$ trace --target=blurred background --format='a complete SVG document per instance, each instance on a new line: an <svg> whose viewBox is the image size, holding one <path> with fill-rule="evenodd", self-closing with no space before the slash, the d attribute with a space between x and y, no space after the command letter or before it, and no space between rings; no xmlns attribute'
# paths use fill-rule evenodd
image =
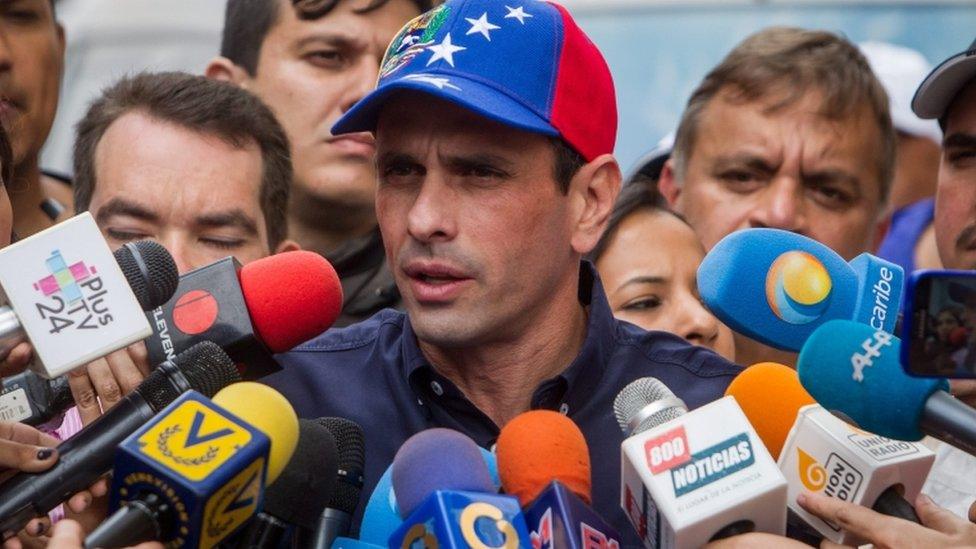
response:
<svg viewBox="0 0 976 549"><path fill-rule="evenodd" d="M837 31L855 42L882 41L917 49L933 64L964 49L976 38L976 0L885 1L879 0L710 0L562 0L606 56L616 83L619 108L618 157L625 172L676 125L688 95L705 74L742 38L769 25L788 25ZM57 4L58 15L66 29L68 44L64 90L55 124L42 157L42 167L70 175L73 124L81 117L89 101L105 86L127 73L145 69L159 70L178 69L199 73L218 50L224 0L60 0Z"/></svg>

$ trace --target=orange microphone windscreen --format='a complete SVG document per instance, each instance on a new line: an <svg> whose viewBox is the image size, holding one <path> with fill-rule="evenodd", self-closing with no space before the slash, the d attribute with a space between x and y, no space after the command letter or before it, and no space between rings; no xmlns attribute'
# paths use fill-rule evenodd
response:
<svg viewBox="0 0 976 549"><path fill-rule="evenodd" d="M270 350L276 353L285 352L325 331L334 323L341 310L343 300L341 287L338 276L330 263L320 255L309 251L292 251L269 256L244 265L241 269L239 277L244 297L255 331Z"/></svg>
<svg viewBox="0 0 976 549"><path fill-rule="evenodd" d="M734 379L726 390L726 394L734 397L770 453L777 460L797 416L799 409L810 404L816 404L816 400L808 394L801 384L796 371L779 363L764 362L748 367Z"/></svg>
<svg viewBox="0 0 976 549"><path fill-rule="evenodd" d="M536 410L521 414L510 421L501 431L496 448L498 470L504 492L517 497L522 507L529 505L552 481L558 480L589 505L591 498L591 473L588 447L581 431L572 420L556 411Z"/></svg>

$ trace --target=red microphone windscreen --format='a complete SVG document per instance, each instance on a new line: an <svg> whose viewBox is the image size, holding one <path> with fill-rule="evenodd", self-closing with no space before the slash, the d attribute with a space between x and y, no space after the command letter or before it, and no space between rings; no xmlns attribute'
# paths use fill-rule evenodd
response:
<svg viewBox="0 0 976 549"><path fill-rule="evenodd" d="M244 265L240 272L240 283L253 326L258 335L271 351L277 353L287 351L325 331L332 325L340 313L343 300L341 287L337 273L329 262L318 254L308 251L293 251L273 255Z"/></svg>
<svg viewBox="0 0 976 549"><path fill-rule="evenodd" d="M591 500L591 471L588 447L581 431L571 419L557 412L542 410L536 410L521 414L513 419L501 430L496 447L498 471L505 492L518 498L521 506L528 506L553 480L558 480L588 504Z"/></svg>

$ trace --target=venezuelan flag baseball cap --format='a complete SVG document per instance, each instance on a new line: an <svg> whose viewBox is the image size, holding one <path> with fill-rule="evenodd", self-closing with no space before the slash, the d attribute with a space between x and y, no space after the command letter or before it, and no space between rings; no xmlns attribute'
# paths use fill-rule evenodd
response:
<svg viewBox="0 0 976 549"><path fill-rule="evenodd" d="M912 102L912 108L916 115L923 119L941 119L956 96L968 83L976 78L976 40L966 50L950 57L937 66L925 79L916 92Z"/></svg>
<svg viewBox="0 0 976 549"><path fill-rule="evenodd" d="M384 56L376 89L352 107L332 128L333 135L375 130L379 112L386 101L400 91L415 90L449 101L494 121L530 132L560 137L588 161L613 150L616 138L617 116L614 87L609 69L601 53L577 25L565 8L555 3L537 0L451 0L409 22L393 40Z"/></svg>

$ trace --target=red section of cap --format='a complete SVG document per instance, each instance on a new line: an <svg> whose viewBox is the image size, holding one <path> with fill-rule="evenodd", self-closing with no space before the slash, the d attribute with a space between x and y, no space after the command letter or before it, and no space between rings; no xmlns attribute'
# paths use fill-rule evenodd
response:
<svg viewBox="0 0 976 549"><path fill-rule="evenodd" d="M195 335L203 333L210 329L216 320L219 312L219 305L216 299L206 290L199 289L187 292L178 298L173 309L173 320L177 329L188 335Z"/></svg>
<svg viewBox="0 0 976 549"><path fill-rule="evenodd" d="M588 448L583 434L573 421L560 413L544 410L535 410L521 414L509 422L500 432L496 448L498 471L505 492L518 498L521 506L528 506L554 479L559 481L588 504L591 500L591 472Z"/></svg>
<svg viewBox="0 0 976 549"><path fill-rule="evenodd" d="M307 251L293 251L266 257L243 266L240 272L240 282L246 304L256 333L272 352L284 352L328 329L340 314L342 303L342 289L337 275L331 264L320 255Z"/></svg>
<svg viewBox="0 0 976 549"><path fill-rule="evenodd" d="M563 23L563 41L558 68L551 118L551 122L565 140L579 152L588 162L603 154L612 153L615 145L618 119L614 85L607 63L597 48L576 24L563 6L553 3L560 12Z"/></svg>

